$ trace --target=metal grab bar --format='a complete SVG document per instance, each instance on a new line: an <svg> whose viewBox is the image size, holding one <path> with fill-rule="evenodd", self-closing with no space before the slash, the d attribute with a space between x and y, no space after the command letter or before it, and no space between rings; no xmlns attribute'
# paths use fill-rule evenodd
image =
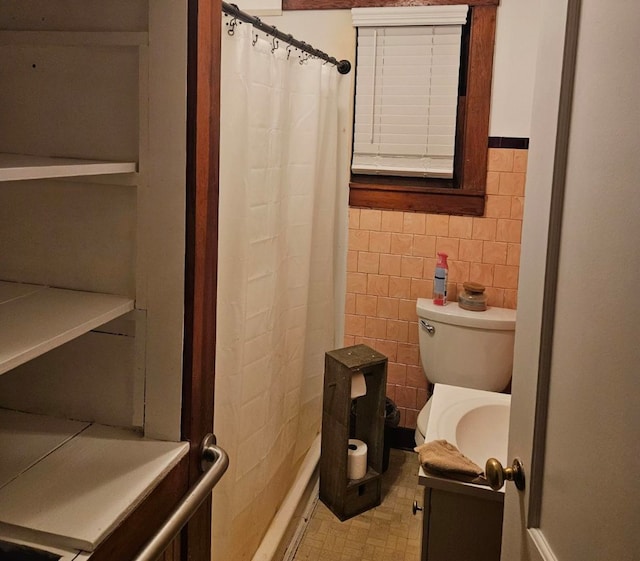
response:
<svg viewBox="0 0 640 561"><path fill-rule="evenodd" d="M203 502L210 494L214 487L227 470L229 463L228 456L224 450L215 445L215 437L209 433L203 440L201 451L201 467L203 474L181 501L173 512L133 561L156 561L182 528L186 524Z"/></svg>

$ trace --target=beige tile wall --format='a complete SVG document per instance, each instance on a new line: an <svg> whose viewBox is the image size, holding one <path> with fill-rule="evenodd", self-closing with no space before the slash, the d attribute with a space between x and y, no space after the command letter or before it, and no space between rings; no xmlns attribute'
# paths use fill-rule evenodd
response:
<svg viewBox="0 0 640 561"><path fill-rule="evenodd" d="M527 150L490 149L488 159L487 192L485 217L477 218L406 212L350 208L345 321L345 346L364 343L386 355L389 359L387 394L399 407L402 427L415 428L417 415L427 399L427 382L419 360L417 316L415 310L416 298L431 297L437 252L446 252L449 257L449 299L455 300L463 282L469 280L486 285L489 305L516 308Z"/></svg>

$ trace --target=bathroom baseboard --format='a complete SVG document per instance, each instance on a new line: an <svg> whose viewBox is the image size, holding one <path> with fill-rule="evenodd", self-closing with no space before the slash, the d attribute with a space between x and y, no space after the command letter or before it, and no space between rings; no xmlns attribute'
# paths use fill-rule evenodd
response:
<svg viewBox="0 0 640 561"><path fill-rule="evenodd" d="M319 462L321 446L320 442L321 438L318 433L304 458L292 485L275 515L260 544L253 556L252 561L281 561L289 558L289 551L297 549L302 534L305 528L318 496L319 468Z"/></svg>
<svg viewBox="0 0 640 561"><path fill-rule="evenodd" d="M489 141L488 144L489 148L497 148L518 149L527 150L529 146L529 138L511 137L489 137Z"/></svg>
<svg viewBox="0 0 640 561"><path fill-rule="evenodd" d="M297 526L282 557L282 561L293 561L308 525L312 514L318 501L319 491L319 478L316 472L311 491L301 516L297 518L298 522Z"/></svg>
<svg viewBox="0 0 640 561"><path fill-rule="evenodd" d="M404 427L396 427L391 429L390 433L391 437L391 447L396 449L407 450L413 450L416 444L414 439L415 429Z"/></svg>

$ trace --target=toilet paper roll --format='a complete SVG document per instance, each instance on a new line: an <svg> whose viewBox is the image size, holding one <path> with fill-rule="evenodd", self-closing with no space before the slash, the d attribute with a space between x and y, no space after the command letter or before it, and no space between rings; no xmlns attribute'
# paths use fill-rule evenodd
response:
<svg viewBox="0 0 640 561"><path fill-rule="evenodd" d="M363 441L356 439L349 439L348 444L348 457L347 474L349 479L361 479L367 474L367 445Z"/></svg>
<svg viewBox="0 0 640 561"><path fill-rule="evenodd" d="M356 372L352 374L351 385L351 399L352 399L366 395L366 384L364 374L361 372Z"/></svg>

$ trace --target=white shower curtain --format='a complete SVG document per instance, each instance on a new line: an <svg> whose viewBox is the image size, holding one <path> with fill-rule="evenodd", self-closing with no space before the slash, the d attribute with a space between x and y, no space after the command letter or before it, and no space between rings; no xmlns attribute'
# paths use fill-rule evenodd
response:
<svg viewBox="0 0 640 561"><path fill-rule="evenodd" d="M320 429L324 353L334 347L334 264L338 135L338 73L334 66L312 59L300 65L299 52L288 52L284 43L272 53L273 43L261 35L253 46L257 31L248 24L238 26L233 37L223 34L219 251L215 424L217 439L231 456L230 469L214 492L213 560L250 560L292 482L302 458Z"/></svg>

